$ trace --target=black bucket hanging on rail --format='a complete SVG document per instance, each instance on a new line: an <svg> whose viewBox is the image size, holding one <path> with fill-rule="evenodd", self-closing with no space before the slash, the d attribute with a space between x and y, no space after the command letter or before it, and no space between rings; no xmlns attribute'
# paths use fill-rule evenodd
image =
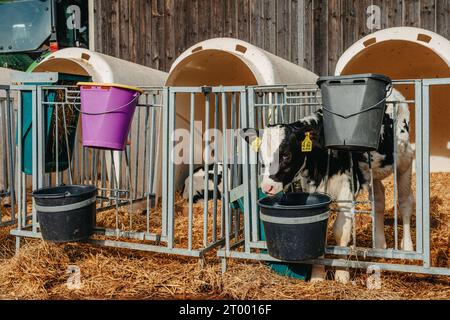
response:
<svg viewBox="0 0 450 320"><path fill-rule="evenodd" d="M358 75L336 76L319 77L317 83L321 90L322 95L325 147L333 149L337 149L351 151L372 151L378 149L381 127L386 105L386 100L392 90L391 79L383 75L373 74L356 74Z"/></svg>
<svg viewBox="0 0 450 320"><path fill-rule="evenodd" d="M44 240L52 242L71 242L84 240L88 238L93 234L96 223L96 202L97 190L96 186L76 185L63 186L44 188L34 191L33 196L37 213L41 233Z"/></svg>

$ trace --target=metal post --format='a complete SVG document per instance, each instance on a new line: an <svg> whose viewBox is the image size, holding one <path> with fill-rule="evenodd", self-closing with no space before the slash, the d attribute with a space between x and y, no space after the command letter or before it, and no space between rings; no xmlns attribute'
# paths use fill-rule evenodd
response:
<svg viewBox="0 0 450 320"><path fill-rule="evenodd" d="M38 189L38 142L39 144L38 137L38 115L37 108L36 87L34 87L32 91L32 151L32 189L34 190ZM34 199L32 199L32 231L37 232L36 224L37 222L35 206ZM26 203L25 206L26 209Z"/></svg>
<svg viewBox="0 0 450 320"><path fill-rule="evenodd" d="M6 115L6 126L9 155L8 177L9 177L9 189L11 204L11 221L14 221L16 219L15 208L16 199L15 198L15 179L14 152L15 148L13 138L12 130L13 126L12 124L14 120L13 111L13 107L11 103L10 89L8 89L6 93L6 108L7 106Z"/></svg>
<svg viewBox="0 0 450 320"><path fill-rule="evenodd" d="M422 152L423 145L422 136L422 117L423 113L422 96L422 81L416 79L415 84L415 145L416 153L415 157L416 163L416 228L416 251L422 254L423 250L423 192L422 185L423 181L422 162L423 155Z"/></svg>
<svg viewBox="0 0 450 320"><path fill-rule="evenodd" d="M423 200L422 204L423 216L423 239L424 267L428 269L431 265L430 246L430 213L429 209L430 201L430 171L429 132L429 113L430 109L429 84L424 82L423 89L423 99L422 128L423 132L422 139L423 144L422 145L423 158L422 163L422 175L423 183L422 187L423 193Z"/></svg>
<svg viewBox="0 0 450 320"><path fill-rule="evenodd" d="M226 236L225 240L226 250L229 251L230 249L230 241L229 237L230 231L229 201L228 182L228 158L227 137L224 132L222 143L222 159L223 163L222 174L222 183L223 187L222 194L222 207L224 208L225 220L224 218L225 228L225 232ZM225 133L227 126L227 104L226 93L222 92L222 129Z"/></svg>
<svg viewBox="0 0 450 320"><path fill-rule="evenodd" d="M190 92L190 114L189 149L189 201L188 224L188 249L191 250L192 248L192 233L193 211L193 182L194 160L194 138L195 130L194 126L195 114L195 94ZM206 205L205 210L207 217L207 188L205 192ZM204 244L206 247L207 236L204 235ZM206 175L207 178L207 172Z"/></svg>
<svg viewBox="0 0 450 320"><path fill-rule="evenodd" d="M168 173L167 178L169 183L167 196L168 204L167 202L168 214L168 248L172 250L174 243L174 226L175 212L174 206L175 196L174 187L175 189L174 180L174 161L173 157L174 143L172 140L172 136L175 130L175 124L176 102L176 94L171 91L169 100L168 125L169 142L168 157Z"/></svg>
<svg viewBox="0 0 450 320"><path fill-rule="evenodd" d="M168 167L170 162L169 153L169 148L170 134L168 126L169 126L169 112L175 111L171 107L169 99L171 96L170 89L166 87L163 91L163 108L162 106L163 120L162 135L163 135L162 174L163 179L162 180L162 227L161 234L163 238L167 237L167 220L169 211L168 204L168 183L169 183L165 177L168 177ZM173 188L173 180L172 184L171 188Z"/></svg>
<svg viewBox="0 0 450 320"><path fill-rule="evenodd" d="M259 240L258 210L257 200L258 180L257 165L258 161L257 159L257 155L254 151L250 151L250 185L251 189L250 200L250 213L251 219L252 241L257 243ZM248 116L247 123L250 128L255 128L255 95L254 88L249 88L248 93Z"/></svg>
<svg viewBox="0 0 450 320"><path fill-rule="evenodd" d="M355 197L356 199L356 190L354 182L354 171L353 166L354 166L352 154L353 153L349 152L350 164L350 183L352 196L351 203L352 227L353 248L356 248L356 212L355 208L356 204Z"/></svg>
<svg viewBox="0 0 450 320"><path fill-rule="evenodd" d="M397 109L398 107L396 102L393 105L393 155L394 185L394 200L393 198L394 206L394 249L398 251L398 211L397 204L398 194L397 171Z"/></svg>
<svg viewBox="0 0 450 320"><path fill-rule="evenodd" d="M203 240L203 244L206 248L208 241L208 215L209 175L209 152L210 126L209 120L210 114L210 93L205 93L205 147L204 182L204 211ZM216 232L215 227L213 224L212 233L212 241L215 242L216 240ZM191 137L192 149L193 151L193 125L191 122ZM216 222L216 215L213 211L213 222ZM191 108L195 107L191 98ZM193 191L191 187L190 192L190 199L192 191ZM191 116L191 121L193 120L193 113ZM213 189L218 188L214 184ZM218 152L215 149L214 152ZM191 215L189 218L192 219ZM192 159L193 162L193 156Z"/></svg>
<svg viewBox="0 0 450 320"><path fill-rule="evenodd" d="M250 201L251 185L249 182L250 174L249 151L249 147L247 143L243 142L241 144L242 155L243 171L243 176L242 181L244 189L243 201L244 205L244 210L243 214L244 218L244 249L246 253L250 253L250 246L249 246L251 237L250 232L251 228L250 223L251 210L250 209ZM247 108L247 96L246 91L242 91L240 95L240 110L239 110L241 117L241 128L248 128L248 119L247 117L249 108Z"/></svg>
<svg viewBox="0 0 450 320"><path fill-rule="evenodd" d="M369 167L370 181L370 187L371 207L372 227L372 247L375 248L376 246L375 238L376 234L376 227L377 229L376 222L376 214L375 201L373 175L372 162L372 158L370 150L368 153L367 151Z"/></svg>

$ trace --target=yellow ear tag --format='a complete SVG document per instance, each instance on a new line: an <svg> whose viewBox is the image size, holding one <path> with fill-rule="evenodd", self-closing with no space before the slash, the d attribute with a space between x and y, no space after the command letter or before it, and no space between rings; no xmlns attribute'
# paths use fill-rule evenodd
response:
<svg viewBox="0 0 450 320"><path fill-rule="evenodd" d="M301 151L304 152L311 152L312 150L312 142L310 137L310 133L308 132L306 132L305 139L302 141L301 146Z"/></svg>
<svg viewBox="0 0 450 320"><path fill-rule="evenodd" d="M258 152L260 148L261 143L261 139L258 137L257 136L251 144L251 147L254 152Z"/></svg>

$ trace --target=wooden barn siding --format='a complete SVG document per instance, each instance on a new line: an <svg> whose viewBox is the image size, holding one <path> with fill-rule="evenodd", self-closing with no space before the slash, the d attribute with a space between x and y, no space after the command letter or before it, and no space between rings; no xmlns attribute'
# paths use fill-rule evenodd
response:
<svg viewBox="0 0 450 320"><path fill-rule="evenodd" d="M277 55L309 69L320 75L333 74L337 62L342 53L357 40L375 31L367 28L367 8L371 5L378 5L381 9L381 27L408 26L421 27L438 33L450 39L450 0L207 0L96 0L94 8L96 31L96 51L114 56L158 69L168 71L174 60L186 49L200 41L215 37L232 37L242 39Z"/></svg>

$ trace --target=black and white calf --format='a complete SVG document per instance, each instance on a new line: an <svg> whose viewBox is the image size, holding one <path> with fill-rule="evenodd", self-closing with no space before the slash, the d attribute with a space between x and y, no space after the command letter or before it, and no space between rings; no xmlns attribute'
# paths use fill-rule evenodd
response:
<svg viewBox="0 0 450 320"><path fill-rule="evenodd" d="M214 189L216 189L217 199L221 199L222 185L222 178L223 166L220 162L216 165L217 177L217 184L214 183L214 164L208 165L208 172L206 173L204 169L204 166L194 169L193 174L193 204L203 200L205 196L204 181L206 175L208 175L208 196L207 194L209 200L213 199L214 193ZM190 185L189 176L188 176L185 181L183 188L183 198L187 200L189 199L189 189Z"/></svg>
<svg viewBox="0 0 450 320"><path fill-rule="evenodd" d="M264 192L269 195L274 195L282 191L287 191L294 181L300 181L302 188L305 192L325 191L327 159L328 151L324 146L322 109L313 114L294 123L273 125L264 128L261 133L254 129L246 129L241 133L247 141L252 144L257 137L261 137L259 152L264 171L261 187ZM409 141L409 111L406 103L399 103L396 108L397 126L393 128L393 106L389 103L383 121L378 151L371 153L373 173L376 217L376 237L375 242L377 248L386 248L384 229L385 192L382 181L393 173L394 160L393 155L394 146L393 141L394 129L397 135L397 149L398 201L403 221L403 236L401 248L405 250L413 250L410 229L410 218L413 210L414 200L411 190L412 163L414 154L412 147ZM327 192L336 200L352 200L349 152L332 151L328 179ZM338 203L339 211L333 230L338 246L347 246L351 239L352 218L350 204ZM362 188L367 188L370 181L370 176L367 153L353 153L355 191L359 192ZM312 151L302 153L301 144L308 132L313 144ZM336 270L336 280L344 282L349 281L349 273L345 270ZM314 266L312 278L318 279L324 276L324 267ZM398 92L394 91L387 101L405 101L404 97Z"/></svg>

